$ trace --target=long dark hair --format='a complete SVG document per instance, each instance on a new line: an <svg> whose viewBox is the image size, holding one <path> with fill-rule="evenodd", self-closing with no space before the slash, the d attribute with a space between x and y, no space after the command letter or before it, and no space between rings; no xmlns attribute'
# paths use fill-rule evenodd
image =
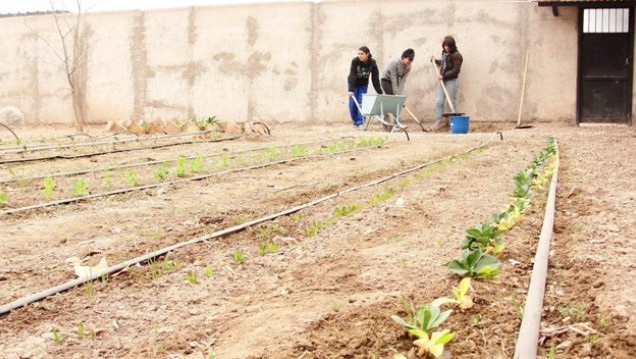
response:
<svg viewBox="0 0 636 359"><path fill-rule="evenodd" d="M362 46L357 50L362 51L366 54L367 54L369 59L373 58L372 57L371 52L370 54L370 49L366 46Z"/></svg>
<svg viewBox="0 0 636 359"><path fill-rule="evenodd" d="M451 51L450 52L452 53L457 51L457 48L455 40L452 36L446 36L443 41L442 44L442 48L444 48L444 46L448 45Z"/></svg>

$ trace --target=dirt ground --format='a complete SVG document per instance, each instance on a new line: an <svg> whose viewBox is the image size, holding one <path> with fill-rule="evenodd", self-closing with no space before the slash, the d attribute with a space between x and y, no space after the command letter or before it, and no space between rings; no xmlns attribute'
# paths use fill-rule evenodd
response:
<svg viewBox="0 0 636 359"><path fill-rule="evenodd" d="M380 131L361 132L346 126L272 126L272 136L131 151L76 159L59 159L0 165L0 180L202 154L225 153L232 169L267 161L267 150L238 155L235 151L321 141L306 147L313 157L255 169L224 173L207 179L0 216L0 306L76 278L68 258L77 257L86 265L96 265L104 256L111 265L178 243L340 192L335 198L221 238L188 246L157 259L0 315L0 358L392 358L397 352L413 358L412 338L390 318L394 314L405 316L403 302L419 306L450 293L460 280L441 265L460 255L459 243L467 229L480 224L509 203L515 173L525 168L551 135L557 139L560 155L555 224L545 301L539 357L545 358L552 348L555 358L636 358L636 222L636 133L632 127L578 127L537 124L528 129L491 125L465 135L411 131L410 143L403 134L391 134L383 145L349 148L346 153L326 152L333 143L388 136ZM446 347L445 358L512 358L546 202L546 192L535 194L524 219L503 237L507 247L501 257L502 275L493 280L472 281L474 308L455 311L443 326L458 334ZM0 186L10 199L0 211L44 202L42 181L16 181ZM100 193L106 170L83 176L57 180L52 200L72 197L73 180L84 178L88 194ZM25 143L64 141L56 137L72 133L72 128L19 129ZM486 148L370 186L360 186L400 171L453 155L486 144ZM157 166L135 168L139 184L153 183ZM2 151L14 145L8 135L0 132L0 159L17 158ZM112 171L113 188L125 188L128 170ZM226 170L216 156L202 173ZM53 154L80 154L88 148L59 150ZM259 252L259 244L277 244ZM343 216L342 207L356 209Z"/></svg>

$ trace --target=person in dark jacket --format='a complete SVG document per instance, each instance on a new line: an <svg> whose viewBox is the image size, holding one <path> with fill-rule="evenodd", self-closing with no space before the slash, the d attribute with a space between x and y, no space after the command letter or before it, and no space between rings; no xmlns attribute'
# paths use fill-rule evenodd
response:
<svg viewBox="0 0 636 359"><path fill-rule="evenodd" d="M385 94L390 95L402 95L404 90L404 86L406 82L406 79L411 70L415 53L413 49L409 48L402 53L401 59L391 62L384 72L381 81L382 88Z"/></svg>
<svg viewBox="0 0 636 359"><path fill-rule="evenodd" d="M378 67L376 61L373 59L368 46L361 46L358 51L358 56L353 59L351 63L350 72L348 77L349 107L352 120L356 128L362 128L364 117L359 111L352 97L355 97L360 105L362 101L362 95L367 93L369 80L371 78L375 91L379 94L383 94L380 84Z"/></svg>
<svg viewBox="0 0 636 359"><path fill-rule="evenodd" d="M440 59L436 59L431 55L431 61L435 61L436 64L440 66L439 70L438 79L444 83L454 109L458 112L456 100L459 82L458 76L461 70L463 59L457 48L455 40L452 36L446 36L442 43L443 50ZM438 129L443 113L445 100L446 100L441 84L438 83L436 94L436 108L434 124L434 129Z"/></svg>

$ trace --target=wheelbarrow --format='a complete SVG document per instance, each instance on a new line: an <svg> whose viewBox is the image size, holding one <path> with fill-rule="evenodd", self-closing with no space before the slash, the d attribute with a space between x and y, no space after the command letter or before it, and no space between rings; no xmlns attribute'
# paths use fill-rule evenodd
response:
<svg viewBox="0 0 636 359"><path fill-rule="evenodd" d="M381 123L385 131L391 132L402 131L407 136L407 140L411 140L405 126L399 119L402 108L405 108L407 111L421 127L423 131L425 131L423 126L419 120L403 105L406 100L406 96L390 95L382 95L364 94L362 100L362 104L359 104L355 97L352 98L359 111L365 118L363 128L366 131L373 120L377 121Z"/></svg>

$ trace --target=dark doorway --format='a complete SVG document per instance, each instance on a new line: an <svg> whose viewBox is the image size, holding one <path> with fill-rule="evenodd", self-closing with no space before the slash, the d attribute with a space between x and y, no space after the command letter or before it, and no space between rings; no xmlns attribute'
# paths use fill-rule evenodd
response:
<svg viewBox="0 0 636 359"><path fill-rule="evenodd" d="M581 8L579 16L580 22L580 29L578 105L578 115L579 123L631 123L632 91L633 22L633 8Z"/></svg>

